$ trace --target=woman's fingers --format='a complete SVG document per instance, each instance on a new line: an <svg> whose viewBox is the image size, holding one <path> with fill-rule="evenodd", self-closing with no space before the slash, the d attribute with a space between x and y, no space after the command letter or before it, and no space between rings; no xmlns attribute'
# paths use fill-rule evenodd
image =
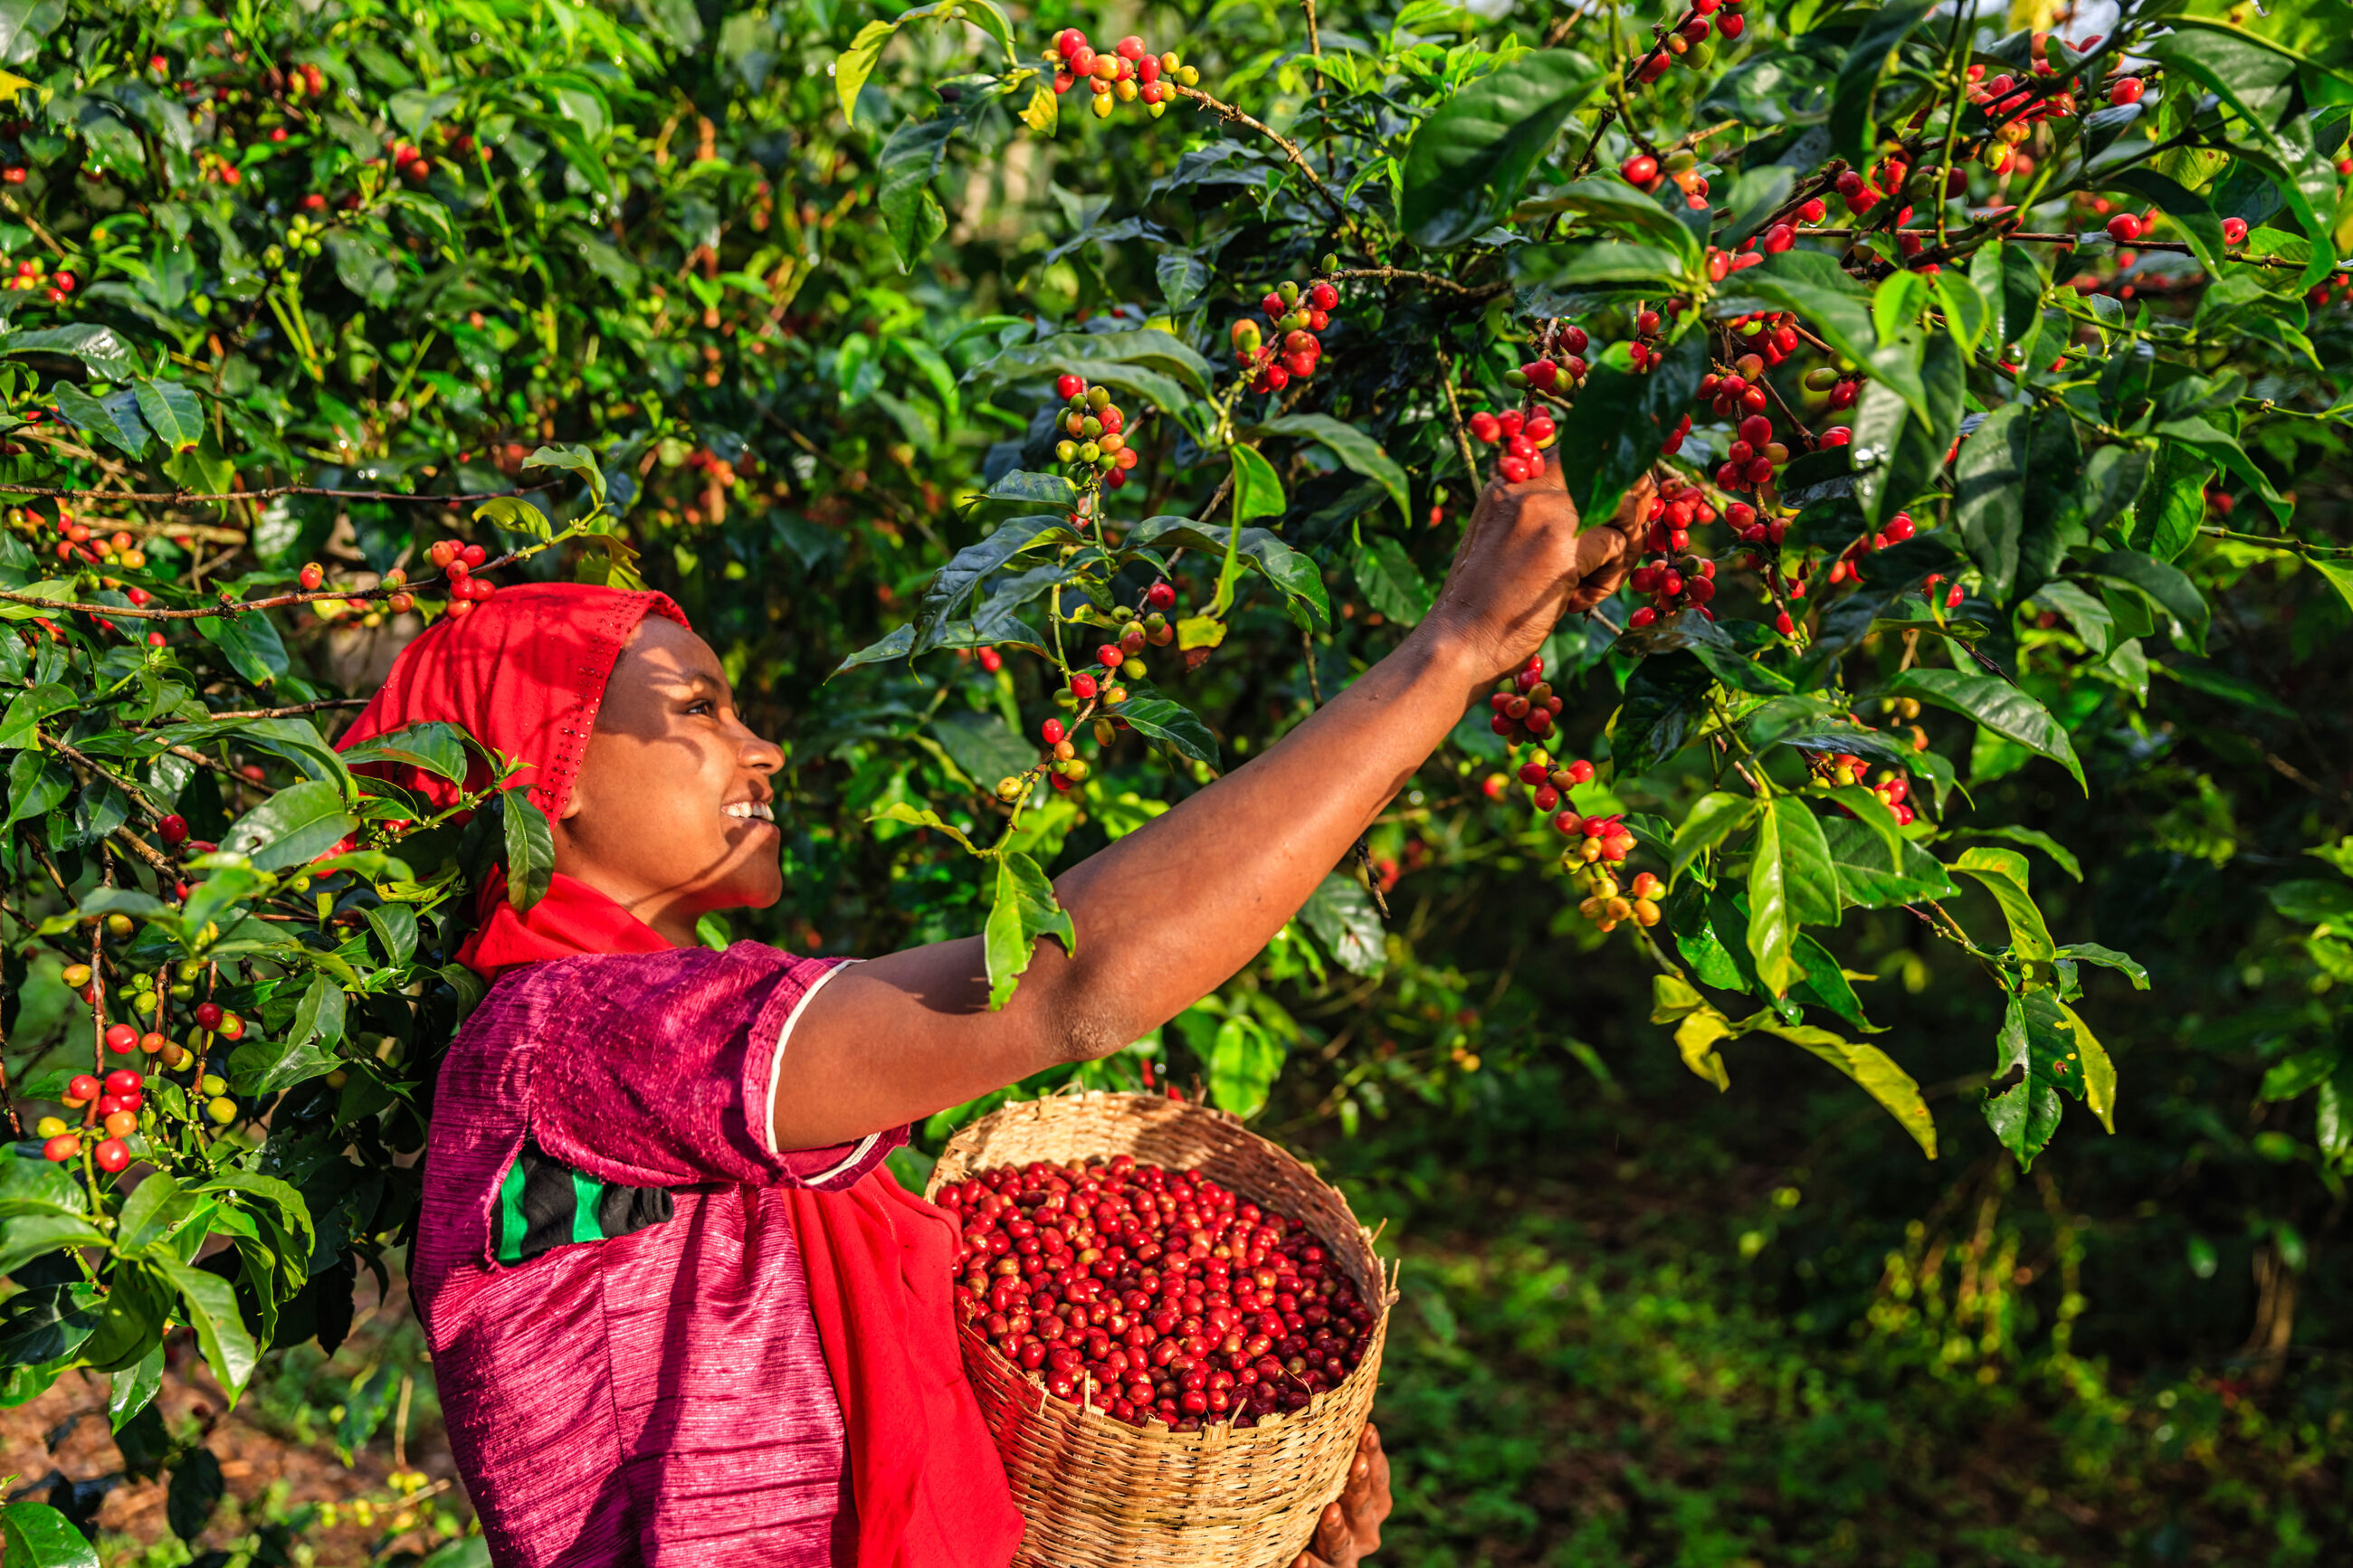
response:
<svg viewBox="0 0 2353 1568"><path fill-rule="evenodd" d="M1392 1510L1388 1458L1380 1447L1377 1431L1368 1424L1361 1436L1342 1496L1323 1510L1309 1550L1296 1559L1293 1568L1352 1568L1363 1558L1379 1549L1381 1523Z"/></svg>

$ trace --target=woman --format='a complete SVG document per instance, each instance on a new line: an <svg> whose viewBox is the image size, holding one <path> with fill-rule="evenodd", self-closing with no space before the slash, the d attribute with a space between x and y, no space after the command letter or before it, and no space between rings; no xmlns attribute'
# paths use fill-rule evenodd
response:
<svg viewBox="0 0 2353 1568"><path fill-rule="evenodd" d="M980 940L948 942L855 963L797 958L749 942L712 952L692 935L704 911L773 905L783 893L772 787L782 752L741 722L718 661L664 595L565 585L512 588L412 644L343 743L428 720L453 721L525 766L522 781L554 824L555 876L527 913L485 889L483 920L459 957L495 984L452 1045L438 1084L411 1285L427 1329L452 1447L497 1562L541 1568L647 1563L997 1568L1022 1530L959 1363L949 1299L955 1228L881 1166L913 1121L1058 1065L1102 1058L1158 1026L1241 968L1292 915L1484 687L1526 660L1564 610L1589 608L1616 585L1632 498L1614 528L1581 534L1556 467L1536 481L1488 489L1434 611L1398 648L1269 752L1062 876L1056 894L1076 924L1075 952L1044 943L1006 1008L989 1011ZM1368 1426L1344 1495L1326 1509L1305 1564L1349 1565L1375 1546L1389 1505L1387 1463ZM435 775L402 769L397 782L447 804L455 792Z"/></svg>

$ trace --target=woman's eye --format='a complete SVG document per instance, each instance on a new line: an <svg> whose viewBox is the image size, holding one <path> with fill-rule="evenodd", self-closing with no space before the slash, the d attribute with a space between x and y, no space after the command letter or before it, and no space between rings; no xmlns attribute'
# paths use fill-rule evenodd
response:
<svg viewBox="0 0 2353 1568"><path fill-rule="evenodd" d="M713 703L708 699L698 699L689 703L684 710L689 714L708 713L715 711Z"/></svg>

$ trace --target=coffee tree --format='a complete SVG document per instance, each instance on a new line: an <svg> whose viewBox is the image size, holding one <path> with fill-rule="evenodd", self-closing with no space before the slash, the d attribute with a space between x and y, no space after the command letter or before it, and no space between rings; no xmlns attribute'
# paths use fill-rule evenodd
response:
<svg viewBox="0 0 2353 1568"><path fill-rule="evenodd" d="M2233 646L2343 627L2353 561L2300 479L2338 456L2347 402L2345 146L2353 79L2346 6L2130 5L2105 36L1930 4L1600 7L1489 23L1451 5L1104 17L965 0L872 18L829 5L388 8L356 3L217 18L126 5L32 8L0 35L12 119L0 132L0 748L8 752L5 1037L12 1134L0 1171L7 1399L95 1370L139 1468L183 1466L149 1404L183 1328L232 1398L271 1344L337 1342L411 1226L437 1054L481 987L453 958L489 866L527 901L548 872L549 827L469 736L429 726L337 753L330 740L402 637L516 581L558 574L672 591L791 757L787 905L762 934L814 952L984 932L993 1000L1010 994L1038 941L1078 942L1050 875L1262 749L1421 617L1482 485L1558 479L1597 524L1630 497L1638 563L1626 590L1503 685L1250 973L1088 1081L1133 1085L1189 1071L1243 1115L1289 1084L1345 1125L1524 1055L1463 958L1384 918L1401 875L1449 877L1475 898L1541 883L1550 942L1649 965L1656 1021L1694 1072L1723 1088L1734 1041L1781 1041L1846 1073L1934 1156L1937 1131L1898 1046L1872 1045L1860 932L1914 921L2001 1002L1985 1119L2021 1163L2045 1148L2071 1097L2107 1124L2122 1094L2085 980L2141 967L2040 912L2029 858L2079 869L2033 819L1972 809L2021 778L2086 791L2156 745L2172 687L2260 706L2261 694L2200 658L2226 616ZM2353 1144L2335 1046L2318 1036L2263 1088L2309 1103L2324 1182ZM2277 884L2317 973L2342 976L2353 894L2329 872ZM438 813L371 775L369 761L415 763L471 788ZM53 1544L67 1525L17 1504L5 1528Z"/></svg>

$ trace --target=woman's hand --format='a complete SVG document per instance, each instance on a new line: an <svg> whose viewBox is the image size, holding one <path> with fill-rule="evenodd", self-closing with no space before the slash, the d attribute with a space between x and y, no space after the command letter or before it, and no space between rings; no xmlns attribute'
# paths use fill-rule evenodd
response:
<svg viewBox="0 0 2353 1568"><path fill-rule="evenodd" d="M1292 1568L1349 1568L1379 1548L1380 1525L1392 1510L1389 1462L1381 1447L1377 1428L1368 1422L1363 1431L1345 1488L1339 1499L1325 1507L1309 1550L1296 1559Z"/></svg>
<svg viewBox="0 0 2353 1568"><path fill-rule="evenodd" d="M1477 502L1451 571L1429 618L1474 651L1474 664L1491 679L1513 672L1538 647L1562 615L1588 611L1618 589L1655 486L1647 475L1630 489L1611 517L1599 526L1584 527L1559 462L1552 461L1542 474L1516 485L1493 479Z"/></svg>

